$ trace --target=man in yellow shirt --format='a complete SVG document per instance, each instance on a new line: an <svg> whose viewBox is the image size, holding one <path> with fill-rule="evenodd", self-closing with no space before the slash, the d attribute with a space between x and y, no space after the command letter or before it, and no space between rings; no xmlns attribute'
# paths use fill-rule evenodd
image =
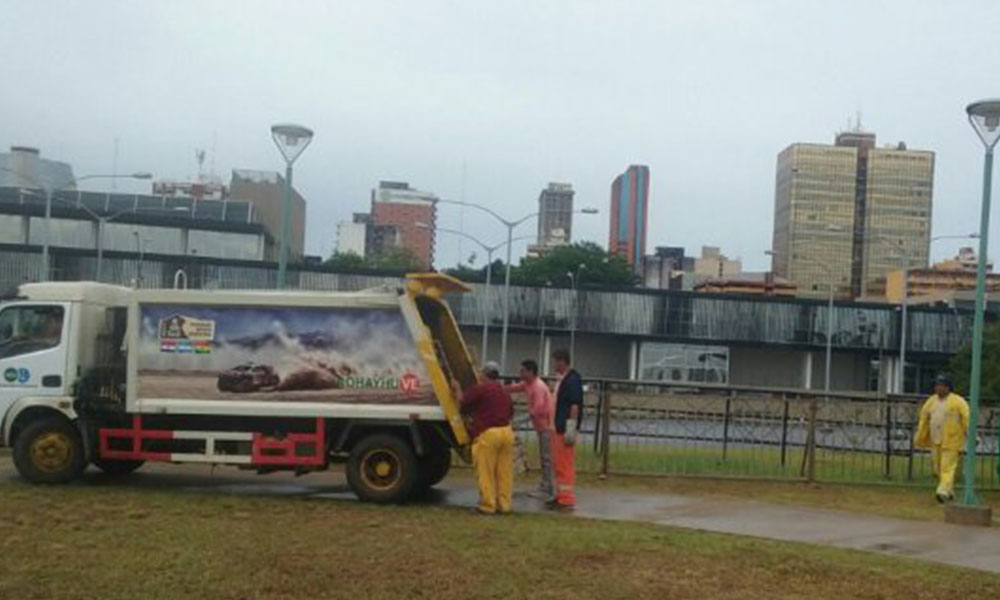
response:
<svg viewBox="0 0 1000 600"><path fill-rule="evenodd" d="M954 498L954 482L960 452L965 444L969 423L969 408L966 400L957 394L953 393L950 379L942 374L935 379L934 393L925 402L921 408L915 442L918 447L931 449L933 471L939 482L936 492L937 501L943 503Z"/></svg>

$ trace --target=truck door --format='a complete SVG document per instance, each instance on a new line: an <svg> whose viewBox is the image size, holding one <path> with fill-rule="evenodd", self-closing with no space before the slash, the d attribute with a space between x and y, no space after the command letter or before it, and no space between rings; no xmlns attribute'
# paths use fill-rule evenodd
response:
<svg viewBox="0 0 1000 600"><path fill-rule="evenodd" d="M11 303L0 308L0 421L15 401L23 397L34 396L55 396L64 395L67 383L65 373L67 356L69 303L28 303Z"/></svg>

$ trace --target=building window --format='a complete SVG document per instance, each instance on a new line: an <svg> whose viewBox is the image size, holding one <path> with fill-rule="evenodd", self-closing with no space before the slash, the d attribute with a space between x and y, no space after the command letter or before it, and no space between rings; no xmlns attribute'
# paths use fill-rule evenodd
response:
<svg viewBox="0 0 1000 600"><path fill-rule="evenodd" d="M729 349L724 346L691 345L651 342L641 344L639 377L643 380L709 383L729 383Z"/></svg>

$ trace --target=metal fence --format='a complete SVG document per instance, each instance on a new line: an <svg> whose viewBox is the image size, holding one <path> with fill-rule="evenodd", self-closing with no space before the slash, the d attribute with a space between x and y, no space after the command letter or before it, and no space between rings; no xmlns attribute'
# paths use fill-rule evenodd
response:
<svg viewBox="0 0 1000 600"><path fill-rule="evenodd" d="M577 451L577 467L580 471L603 474L680 475L769 478L809 481L929 485L933 479L929 453L913 445L922 397L835 393L710 385L685 385L617 380L587 380L581 442ZM981 409L977 434L976 485L981 489L1000 489L997 453L1000 404L988 401ZM518 419L517 427L531 466L537 466L534 437L526 420Z"/></svg>

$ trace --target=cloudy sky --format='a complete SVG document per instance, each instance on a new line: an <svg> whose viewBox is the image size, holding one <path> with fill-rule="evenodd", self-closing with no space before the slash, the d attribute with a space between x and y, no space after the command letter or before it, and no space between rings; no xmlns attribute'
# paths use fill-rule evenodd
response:
<svg viewBox="0 0 1000 600"><path fill-rule="evenodd" d="M77 174L109 171L119 139L119 170L151 170L160 178L186 178L196 174L195 148L209 150L217 172L227 178L231 167L279 169L283 164L269 137L269 125L283 120L313 127L316 139L296 165L296 186L308 200L307 251L323 255L332 251L336 222L368 207L370 189L381 179L398 179L448 198L484 203L513 219L534 211L539 190L549 181L572 182L579 207L596 206L602 214L578 217L574 236L607 245L609 182L632 162L651 168L650 252L655 245L717 245L752 268L764 268L771 237L775 157L782 148L795 141L828 142L860 112L864 128L877 132L880 144L899 142L937 152L933 235L969 233L977 228L983 149L965 119L964 106L974 99L1000 95L1000 16L995 1L674 1L334 2L168 1L8 2L0 4L5 59L0 62L0 146L37 145L46 157L69 161ZM489 244L503 238L490 219L444 206L439 223L468 231ZM438 246L439 266L469 258L470 244L442 234ZM961 241L935 243L933 257L952 253Z"/></svg>

